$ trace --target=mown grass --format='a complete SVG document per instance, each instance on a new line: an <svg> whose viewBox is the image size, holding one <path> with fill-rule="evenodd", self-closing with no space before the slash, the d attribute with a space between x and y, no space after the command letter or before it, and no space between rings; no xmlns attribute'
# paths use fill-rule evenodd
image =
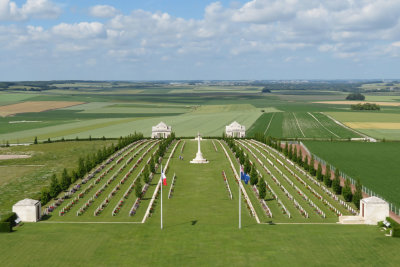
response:
<svg viewBox="0 0 400 267"><path fill-rule="evenodd" d="M400 186L400 181L397 176L400 170L400 161L398 157L400 147L400 143L396 142L378 143L352 142L330 142L306 141L305 143L309 150L355 179L360 179L363 185L385 198L389 201L396 204L400 209L400 194L398 189Z"/></svg>

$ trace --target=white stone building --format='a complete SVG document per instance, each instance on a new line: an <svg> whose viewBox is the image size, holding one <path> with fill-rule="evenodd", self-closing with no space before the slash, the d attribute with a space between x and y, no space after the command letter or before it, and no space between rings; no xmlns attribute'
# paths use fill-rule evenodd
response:
<svg viewBox="0 0 400 267"><path fill-rule="evenodd" d="M24 222L36 222L40 220L41 216L41 205L40 201L31 199L25 199L20 201L13 205L12 210L12 211L16 213L19 218Z"/></svg>
<svg viewBox="0 0 400 267"><path fill-rule="evenodd" d="M377 197L373 196L374 197L363 198L360 202L360 216L363 217L365 224L375 225L380 221L384 221L388 216L389 218L389 204L385 201Z"/></svg>
<svg viewBox="0 0 400 267"><path fill-rule="evenodd" d="M239 123L235 121L230 124L231 125L226 126L226 132L225 132L227 137L234 137L241 138L245 137L245 126L239 124Z"/></svg>
<svg viewBox="0 0 400 267"><path fill-rule="evenodd" d="M172 131L172 130L171 126L167 126L164 122L161 122L157 125L152 127L152 138L165 138L169 137Z"/></svg>

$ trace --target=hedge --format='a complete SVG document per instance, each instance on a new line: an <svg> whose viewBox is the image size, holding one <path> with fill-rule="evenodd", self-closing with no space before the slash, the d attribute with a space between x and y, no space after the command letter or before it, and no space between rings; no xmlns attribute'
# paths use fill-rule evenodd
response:
<svg viewBox="0 0 400 267"><path fill-rule="evenodd" d="M17 216L15 212L10 212L1 216L0 222L9 222L11 225L11 227L15 226L15 221L17 218Z"/></svg>
<svg viewBox="0 0 400 267"><path fill-rule="evenodd" d="M11 232L12 229L11 224L10 222L0 222L0 232Z"/></svg>

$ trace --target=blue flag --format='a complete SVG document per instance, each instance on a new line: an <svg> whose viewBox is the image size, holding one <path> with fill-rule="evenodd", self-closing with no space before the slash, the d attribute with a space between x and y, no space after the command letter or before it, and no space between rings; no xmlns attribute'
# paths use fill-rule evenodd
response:
<svg viewBox="0 0 400 267"><path fill-rule="evenodd" d="M242 180L246 183L244 184L248 184L249 180L250 180L250 176L244 172L243 166L241 166L240 171L241 180Z"/></svg>

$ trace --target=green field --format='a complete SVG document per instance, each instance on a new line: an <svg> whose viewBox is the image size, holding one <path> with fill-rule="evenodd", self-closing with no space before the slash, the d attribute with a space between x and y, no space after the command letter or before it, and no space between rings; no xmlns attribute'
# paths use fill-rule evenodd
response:
<svg viewBox="0 0 400 267"><path fill-rule="evenodd" d="M337 124L330 118L318 112L279 112L275 113L268 113L261 115L248 131L248 135L251 136L258 132L271 136L279 138L302 138L306 139L319 138L324 138L343 139L356 137L360 137L359 135Z"/></svg>
<svg viewBox="0 0 400 267"><path fill-rule="evenodd" d="M360 179L363 185L372 190L386 199L400 207L400 194L398 189L400 185L398 177L400 162L398 157L400 148L400 143L395 142L377 143L353 142L329 142L308 141L304 142L311 152L335 166L350 176L355 179Z"/></svg>
<svg viewBox="0 0 400 267"><path fill-rule="evenodd" d="M111 216L111 203L98 217L89 211L78 217L71 210L69 215L58 216L58 207L49 219L36 223L28 223L16 228L13 233L1 234L0 243L0 259L2 266L51 265L64 266L77 265L88 266L111 265L121 266L138 264L146 266L208 265L219 266L233 265L237 266L294 265L308 266L333 265L358 265L362 264L395 266L400 258L397 252L400 240L387 237L375 226L340 225L332 222L336 221L332 215L324 221L314 214L308 219L302 218L292 205L293 218L288 219L275 208L272 220L261 214L261 207L248 184L245 188L252 203L264 224L257 224L255 219L251 217L242 198L242 229L238 229L238 185L234 180L232 170L220 144L214 140L218 151L215 151L211 140L202 140L202 154L211 162L197 165L188 163L197 151L197 143L191 140L181 140L173 154L167 174L168 185L163 188L163 230L160 229L160 199L156 200L155 210L144 224L134 222L141 221L154 189L148 191L135 216L130 217L125 211L129 210L125 204L118 216ZM222 170L226 171L232 194L234 199L230 198L221 174ZM177 176L172 198L168 199L168 191L174 172ZM172 143L163 160L164 165L176 143ZM118 200L125 190L121 189L111 201ZM250 140L239 144L243 149L251 144ZM131 154L150 142L135 147ZM153 189L159 177L159 172L152 183ZM272 209L275 204L273 200L267 200ZM133 192L129 197L126 204L134 199ZM144 163L143 161L132 175L133 177ZM101 199L108 195L108 191L102 194ZM300 197L294 196L304 205ZM179 155L183 156L184 160L178 159ZM186 141L183 152L180 150ZM289 201L285 200L286 205L291 205ZM77 206L84 204L83 199ZM229 152L229 156L233 159L233 154ZM284 201L284 195L278 194ZM125 174L121 172L119 179ZM136 161L141 153L132 162Z"/></svg>

